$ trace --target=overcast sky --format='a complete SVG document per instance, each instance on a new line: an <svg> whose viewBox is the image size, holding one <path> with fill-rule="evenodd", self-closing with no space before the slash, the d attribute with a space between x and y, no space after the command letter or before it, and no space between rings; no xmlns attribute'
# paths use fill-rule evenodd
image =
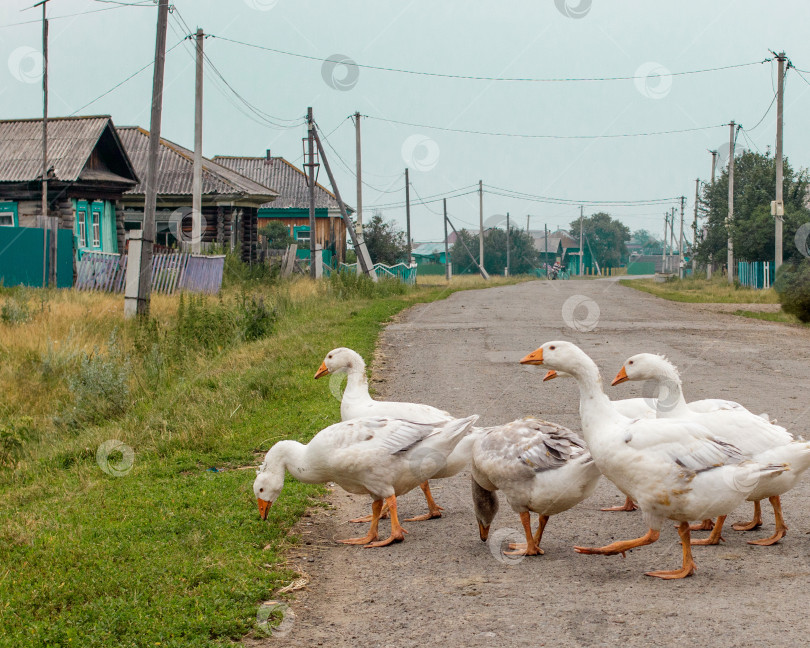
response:
<svg viewBox="0 0 810 648"><path fill-rule="evenodd" d="M733 119L752 131L739 134L738 145L774 148L775 106L758 126L775 93L776 61L699 74L676 73L762 61L783 48L797 68L810 70L810 4L803 0L764 3L759 0L652 2L648 0L538 0L515 2L411 1L177 0L166 41L171 49L187 32L180 19L215 36L204 41L207 54L229 84L243 97L284 129L253 115L207 70L204 105L204 155L264 155L266 148L300 165L305 127L299 124L309 105L328 138L342 158L354 169L354 127L348 116L358 110L370 118L362 120L365 209L404 201L404 167L410 167L413 190L425 197L483 183L520 192L579 201L624 201L687 196L687 223L691 220L696 178L708 179L711 165L709 150L728 145L728 127L719 126ZM116 124L149 127L151 67L92 104L88 103L148 63L154 54L156 6L124 7L92 0L50 0L50 115L111 114ZM0 7L0 56L9 63L0 69L0 118L40 117L41 89L36 67L42 32L38 20L40 9L24 10L33 0L2 0ZM192 148L194 72L191 42L184 42L167 53L162 136ZM795 166L810 167L810 136L803 117L810 112L810 85L792 70L786 78L785 152ZM532 228L565 226L579 214L579 206L547 204L484 193L485 218L492 223L508 211L521 228L530 213ZM464 76L539 78L642 77L611 81L515 82L442 78L323 63L336 57L367 65ZM606 210L634 229L647 228L660 235L666 205L585 208L585 213ZM412 206L413 237L418 241L442 240L441 202ZM427 126L489 132L563 136L611 135L715 127L666 135L595 139L517 138L433 130ZM478 224L477 193L448 200L448 210L457 227ZM327 148L345 201L355 204L355 178ZM311 59L269 52L225 41L216 35L315 58ZM390 207L382 212L404 225L404 207ZM399 126L373 117L416 124Z"/></svg>

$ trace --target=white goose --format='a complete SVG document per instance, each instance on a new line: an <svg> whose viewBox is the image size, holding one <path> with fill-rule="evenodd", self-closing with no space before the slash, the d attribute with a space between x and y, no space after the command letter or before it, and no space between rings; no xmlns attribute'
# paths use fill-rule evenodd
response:
<svg viewBox="0 0 810 648"><path fill-rule="evenodd" d="M370 397L365 362L359 354L349 348L341 347L332 350L327 354L315 375L316 380L328 374L347 373L347 381L341 402L341 417L343 421L366 416L382 416L402 419L419 423L428 423L453 420L453 416L447 412L425 404L391 401L375 401ZM455 475L465 468L470 462L473 438L469 435L459 443L451 454L446 459L446 463L432 478L447 478ZM441 517L442 508L435 503L429 488L429 484L426 480L421 486L429 509L428 513L406 519L406 521L420 521ZM368 518L357 518L358 522L368 521Z"/></svg>
<svg viewBox="0 0 810 648"><path fill-rule="evenodd" d="M605 394L597 366L583 351L569 342L553 341L545 344L521 360L523 364L544 364L553 369L565 371L576 378L580 391L580 413L585 440L600 471L623 492L637 502L649 527L645 536L632 540L615 542L599 548L574 547L579 553L613 555L658 541L663 520L667 518L680 522L678 530L683 550L682 569L650 572L646 575L667 579L685 578L696 570L691 550L689 521L727 514L746 499L761 476L789 469L785 466L765 466L746 460L737 448L712 434L705 426L684 419L629 419L616 412Z"/></svg>
<svg viewBox="0 0 810 648"><path fill-rule="evenodd" d="M397 515L396 497L409 491L432 476L440 459L446 457L469 432L478 416L433 423L418 423L383 417L368 417L335 424L321 431L306 445L290 440L279 441L269 450L252 486L262 519L266 519L270 507L282 490L286 470L301 482L310 483L335 482L348 492L371 495L373 501L371 525L367 536L338 541L343 543L379 547L403 540L405 531L400 525ZM391 533L388 539L378 541L378 525L384 501L390 507Z"/></svg>
<svg viewBox="0 0 810 648"><path fill-rule="evenodd" d="M612 384L616 385L626 381L652 380L658 387L658 418L682 418L699 422L738 447L745 456L759 463L770 464L784 463L790 466L789 471L763 477L748 496L748 501L754 502L754 517L751 522L733 525L736 530L749 530L762 525L760 500L767 498L773 507L776 527L773 536L748 542L755 545L766 546L774 544L786 535L787 530L782 513L780 496L795 486L802 473L810 467L810 442L795 439L785 428L773 424L743 408L722 409L701 413L695 412L685 401L682 390L682 382L677 368L664 357L643 352L627 359ZM717 521L710 536L703 540L693 541L693 544L718 544L721 539L721 531L725 520L723 515ZM713 528L704 524L699 528Z"/></svg>
<svg viewBox="0 0 810 648"><path fill-rule="evenodd" d="M494 427L482 429L474 441L472 461L472 482L474 507L482 541L487 539L490 525L497 510L496 490L501 490L514 511L519 514L526 538L526 544L512 545L510 555L538 555L544 552L539 546L544 530L550 516L566 511L591 495L601 474L582 440L567 428L553 423L529 418ZM540 517L537 532L533 535L531 529L530 512L538 513Z"/></svg>

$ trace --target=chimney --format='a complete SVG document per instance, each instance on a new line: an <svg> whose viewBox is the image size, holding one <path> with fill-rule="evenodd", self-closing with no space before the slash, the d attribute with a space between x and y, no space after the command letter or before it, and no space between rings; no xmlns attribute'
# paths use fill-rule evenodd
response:
<svg viewBox="0 0 810 648"><path fill-rule="evenodd" d="M271 151L271 149L266 149L266 153L265 164L271 164L272 160Z"/></svg>

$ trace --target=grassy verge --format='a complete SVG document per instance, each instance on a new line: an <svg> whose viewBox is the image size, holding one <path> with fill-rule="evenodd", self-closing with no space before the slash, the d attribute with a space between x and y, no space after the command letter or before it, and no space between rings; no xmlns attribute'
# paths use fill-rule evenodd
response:
<svg viewBox="0 0 810 648"><path fill-rule="evenodd" d="M695 303L757 303L774 304L779 303L778 296L772 288L767 290L758 290L729 284L721 278L711 280L699 279L673 279L662 282L657 282L651 279L625 280L620 280L620 284L639 290L673 301Z"/></svg>
<svg viewBox="0 0 810 648"><path fill-rule="evenodd" d="M413 303L441 298L456 288L430 287L403 291L399 284L376 286L357 280L253 286L248 294L234 287L218 299L155 297L149 325L122 321L122 298L90 293L0 290L0 303L16 315L0 320L0 566L0 646L224 646L255 630L258 604L292 576L283 563L290 528L323 489L288 480L266 523L259 521L251 486L261 455L280 437L307 441L315 432L339 419L339 406L327 386L311 378L328 349L347 345L369 358L381 327L390 317Z"/></svg>
<svg viewBox="0 0 810 648"><path fill-rule="evenodd" d="M774 313L764 312L758 312L746 310L737 310L733 314L740 316L774 322L799 325L806 327L810 327L810 323L802 323L796 316L780 311Z"/></svg>

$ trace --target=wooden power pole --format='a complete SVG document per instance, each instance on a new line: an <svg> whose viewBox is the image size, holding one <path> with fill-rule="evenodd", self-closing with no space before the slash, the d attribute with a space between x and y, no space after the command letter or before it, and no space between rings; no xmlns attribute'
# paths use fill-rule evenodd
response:
<svg viewBox="0 0 810 648"><path fill-rule="evenodd" d="M668 210L665 214L665 222L663 239L662 250L662 273L667 273L667 252L668 234L669 214Z"/></svg>
<svg viewBox="0 0 810 648"><path fill-rule="evenodd" d="M48 125L48 37L47 0L43 0L39 3L42 7L42 34L43 68L42 84L43 96L42 147L42 168L41 203L43 238L43 288L49 283L52 287L56 287L56 240L58 229L58 224L55 219L49 219L48 212L48 139L47 129ZM49 264L49 273L45 270Z"/></svg>
<svg viewBox="0 0 810 648"><path fill-rule="evenodd" d="M312 108L308 106L307 113L308 150L309 208L310 244L310 276L313 280L317 277L316 258L316 230L315 207L315 161L314 126Z"/></svg>
<svg viewBox="0 0 810 648"><path fill-rule="evenodd" d="M164 78L166 40L169 6L169 0L159 0L156 37L155 61L154 66L149 138L147 156L147 169L145 183L145 199L143 225L140 239L130 246L124 308L125 318L135 315L148 316L151 296L153 247L156 236L155 216L157 192L158 160L162 113L162 97ZM130 279L129 268L137 269L137 275Z"/></svg>
<svg viewBox="0 0 810 648"><path fill-rule="evenodd" d="M691 254L692 260L692 265L693 279L696 271L696 260L695 249L697 245L698 227L698 213L699 191L699 186L700 180L696 177L695 201L694 206L693 235L693 241Z"/></svg>
<svg viewBox="0 0 810 648"><path fill-rule="evenodd" d="M581 212L580 219L579 247L579 256L580 260L579 265L579 275L581 276L583 273L583 262L584 258L583 241L583 232L584 212L584 208L582 205L580 208Z"/></svg>
<svg viewBox="0 0 810 648"><path fill-rule="evenodd" d="M732 226L734 214L734 177L735 155L735 122L732 120L729 125L730 129L729 142L728 177L728 213L726 223L728 232L727 251L727 277L729 285L734 283L734 253L732 233Z"/></svg>
<svg viewBox="0 0 810 648"><path fill-rule="evenodd" d="M445 270L446 280L449 282L451 278L451 272L448 237L447 222L447 212L446 197L443 201L444 238L445 252Z"/></svg>
<svg viewBox="0 0 810 648"><path fill-rule="evenodd" d="M776 183L774 207L772 211L775 221L775 272L779 270L783 262L783 219L784 213L783 190L783 104L785 63L786 59L784 51L777 54L778 68L777 95L776 138L775 162L776 170Z"/></svg>
<svg viewBox="0 0 810 648"><path fill-rule="evenodd" d="M407 247L407 256L409 266L412 262L412 246L411 231L410 208L409 177L409 169L405 168L405 189L406 211L406 225Z"/></svg>
<svg viewBox="0 0 810 648"><path fill-rule="evenodd" d="M505 276L510 276L510 216L508 211L506 217L506 271Z"/></svg>
<svg viewBox="0 0 810 648"><path fill-rule="evenodd" d="M199 254L201 250L202 228L202 204L201 200L202 186L202 121L203 99L203 48L204 34L202 29L198 28L196 32L196 62L195 95L194 149L192 191L192 226L191 249L192 253ZM182 229L182 221L177 226Z"/></svg>
<svg viewBox="0 0 810 648"><path fill-rule="evenodd" d="M482 268L485 264L484 259L484 228L483 205L483 189L482 180L479 180L479 263Z"/></svg>
<svg viewBox="0 0 810 648"><path fill-rule="evenodd" d="M361 129L360 120L361 116L358 110L354 115L355 120L356 138L356 194L357 198L356 213L357 231L362 235L363 228L362 183L361 141Z"/></svg>
<svg viewBox="0 0 810 648"><path fill-rule="evenodd" d="M683 279L684 273L684 220L685 196L680 196L680 220L679 243L679 278Z"/></svg>

